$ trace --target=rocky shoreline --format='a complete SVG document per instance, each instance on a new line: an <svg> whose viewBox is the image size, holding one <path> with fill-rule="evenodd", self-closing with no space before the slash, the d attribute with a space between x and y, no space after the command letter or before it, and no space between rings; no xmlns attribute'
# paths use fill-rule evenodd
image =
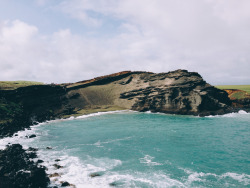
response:
<svg viewBox="0 0 250 188"><path fill-rule="evenodd" d="M68 183L70 182L64 181L56 182L56 179L62 175L61 173L48 173L48 167L44 166L44 161L40 159L37 154L38 149L30 147L28 149L24 149L22 145L18 144L11 144L9 143L6 148L0 151L0 188L50 188L67 187L71 187L75 188L75 185ZM60 169L65 167L59 165L60 159L56 159L51 167L55 169ZM46 147L47 150L51 150L54 148ZM25 136L28 140L30 137Z"/></svg>
<svg viewBox="0 0 250 188"><path fill-rule="evenodd" d="M243 100L230 100L226 92L218 89L205 82L198 73L190 72L183 70L177 70L172 72L156 74L148 72L136 72L126 71L81 82L56 85L52 84L48 85L39 85L29 86L12 90L0 90L0 139L6 137L14 135L17 132L37 123L58 118L63 118L101 111L108 111L111 109L130 109L138 111L145 111L160 112L174 114L193 115L202 116L222 114L238 111L242 109L249 111L249 99ZM32 160L37 157L34 147L25 151L19 143L13 145L8 145L5 150L0 150L0 188L15 187L35 187L48 187L50 181L44 166ZM64 181L61 186L66 186L71 185Z"/></svg>
<svg viewBox="0 0 250 188"><path fill-rule="evenodd" d="M50 181L46 172L46 168L40 164L42 161L41 160L34 163L33 159L37 158L36 152L36 148L29 148L28 150L24 150L20 144L14 144L12 145L7 145L6 149L0 151L0 188L29 188L27 187L34 188L45 188L49 186Z"/></svg>

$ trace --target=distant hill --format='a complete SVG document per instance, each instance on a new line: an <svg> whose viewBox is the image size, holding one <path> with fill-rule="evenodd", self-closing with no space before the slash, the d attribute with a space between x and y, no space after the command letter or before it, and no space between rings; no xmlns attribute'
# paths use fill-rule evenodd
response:
<svg viewBox="0 0 250 188"><path fill-rule="evenodd" d="M0 90L11 90L16 89L20 87L24 87L34 85L41 85L45 84L41 82L27 81L0 81Z"/></svg>

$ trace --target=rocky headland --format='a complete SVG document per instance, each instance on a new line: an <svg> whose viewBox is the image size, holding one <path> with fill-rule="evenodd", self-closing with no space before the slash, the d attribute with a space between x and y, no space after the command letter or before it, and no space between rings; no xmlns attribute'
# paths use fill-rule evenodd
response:
<svg viewBox="0 0 250 188"><path fill-rule="evenodd" d="M95 112L126 109L138 111L149 111L175 114L203 116L229 113L244 108L244 106L236 105L229 98L227 92L216 88L209 84L196 72L189 72L185 70L177 70L172 72L155 74L150 72L137 72L125 71L75 83L40 85L34 85L12 89L4 89L0 90L0 138L11 136L15 133L37 123L58 118L66 118L72 116L77 116ZM38 164L27 163L29 156L19 145L9 146L4 150L0 152L0 178L5 178L7 182L20 177L14 176L15 172L20 174L21 181L30 181L31 175L35 181L37 176L31 173L24 174ZM9 169L3 164L13 159L5 156L9 155L18 157L19 156L25 160L19 163L31 167L22 172L22 165L16 169ZM35 171L42 174L44 183L41 187L48 183L47 174L44 178L44 169L37 169L34 167ZM20 159L13 158L14 162ZM14 152L18 150L20 154Z"/></svg>
<svg viewBox="0 0 250 188"><path fill-rule="evenodd" d="M10 90L0 90L0 137L10 136L18 131L28 127L32 124L58 118L64 118L102 111L118 110L127 109L138 111L147 111L169 113L173 114L194 115L203 116L210 115L223 114L234 111L236 106L232 106L232 101L228 98L228 93L209 84L196 72L189 72L185 70L177 70L172 72L155 74L150 72L137 72L125 71L84 81L73 83L41 85L33 85ZM237 108L241 107L238 104Z"/></svg>

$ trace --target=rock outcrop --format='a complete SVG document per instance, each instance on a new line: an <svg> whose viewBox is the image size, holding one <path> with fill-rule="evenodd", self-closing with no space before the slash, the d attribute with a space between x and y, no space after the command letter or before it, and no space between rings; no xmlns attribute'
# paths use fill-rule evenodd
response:
<svg viewBox="0 0 250 188"><path fill-rule="evenodd" d="M39 122L61 117L65 114L72 114L72 109L69 108L67 104L66 92L65 88L61 86L49 85L37 85L33 86L22 87L14 90L0 90L0 120L2 121L0 124L0 138L6 136L10 136L14 133L18 131L28 127L38 121Z"/></svg>
<svg viewBox="0 0 250 188"><path fill-rule="evenodd" d="M146 111L181 114L198 115L202 116L207 115L223 114L232 111L231 103L226 92L218 89L205 82L199 74L194 72L189 72L185 70L177 70L172 72L155 74L150 72L137 72L125 71L80 82L57 85L52 84L48 85L37 85L19 88L14 90L0 90L0 137L9 136L20 130L28 127L36 121L40 122L51 119L68 117L71 115L79 115L101 111L115 110L120 109L130 109L138 111Z"/></svg>
<svg viewBox="0 0 250 188"><path fill-rule="evenodd" d="M239 109L244 109L244 110L249 112L250 110L250 94L247 92L242 90L236 89L224 89L228 94L228 96L232 102L232 106L236 109L238 108Z"/></svg>
<svg viewBox="0 0 250 188"><path fill-rule="evenodd" d="M132 100L132 99L136 99L132 107L133 110L142 111L148 111L180 114L202 115L217 114L221 114L225 113L229 111L231 102L227 96L227 93L216 88L206 83L198 73L191 73L184 70L177 70L177 71L168 73L156 74L150 74L143 77L144 82L149 84L147 87L133 90L123 93L122 92L120 98Z"/></svg>
<svg viewBox="0 0 250 188"><path fill-rule="evenodd" d="M44 188L48 187L50 181L45 171L45 167L39 165L32 161L31 159L36 158L36 153L32 152L28 152L23 149L21 145L17 144L13 144L15 145L7 146L6 150L0 150L0 187L3 188L8 188L6 187L15 188Z"/></svg>
<svg viewBox="0 0 250 188"><path fill-rule="evenodd" d="M189 72L185 70L179 70L171 72L157 74L145 72L126 72L122 75L117 76L105 77L106 81L104 84L100 84L100 80L96 82L87 83L87 85L84 83L75 85L68 85L68 97L71 98L70 105L76 109L83 109L90 106L112 105L121 107L126 109L130 109L138 111L147 111L179 114L200 115L221 114L231 111L230 107L231 103L226 92L218 89L205 82L199 74L194 72Z"/></svg>

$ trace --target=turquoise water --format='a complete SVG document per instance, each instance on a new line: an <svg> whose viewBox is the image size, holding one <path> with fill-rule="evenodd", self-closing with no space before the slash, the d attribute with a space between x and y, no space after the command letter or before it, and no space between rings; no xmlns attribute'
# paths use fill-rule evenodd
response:
<svg viewBox="0 0 250 188"><path fill-rule="evenodd" d="M22 143L27 146L40 147L39 156L45 161L44 165L48 167L48 173L59 173L62 177L51 178L56 186L60 181L65 180L79 187L108 187L112 186L121 187L250 187L250 114L242 113L211 117L200 117L130 112L119 112L121 113L99 114L101 113L65 121L56 121L43 124L39 126L35 126L30 132L34 132L39 136L32 139L23 139L24 133L18 133L20 141L23 137ZM61 159L56 163L64 167L60 169L54 169L55 159ZM93 177L89 176L93 173L97 173L101 176ZM53 147L50 150L46 149L47 146ZM24 134L29 134L27 130Z"/></svg>

